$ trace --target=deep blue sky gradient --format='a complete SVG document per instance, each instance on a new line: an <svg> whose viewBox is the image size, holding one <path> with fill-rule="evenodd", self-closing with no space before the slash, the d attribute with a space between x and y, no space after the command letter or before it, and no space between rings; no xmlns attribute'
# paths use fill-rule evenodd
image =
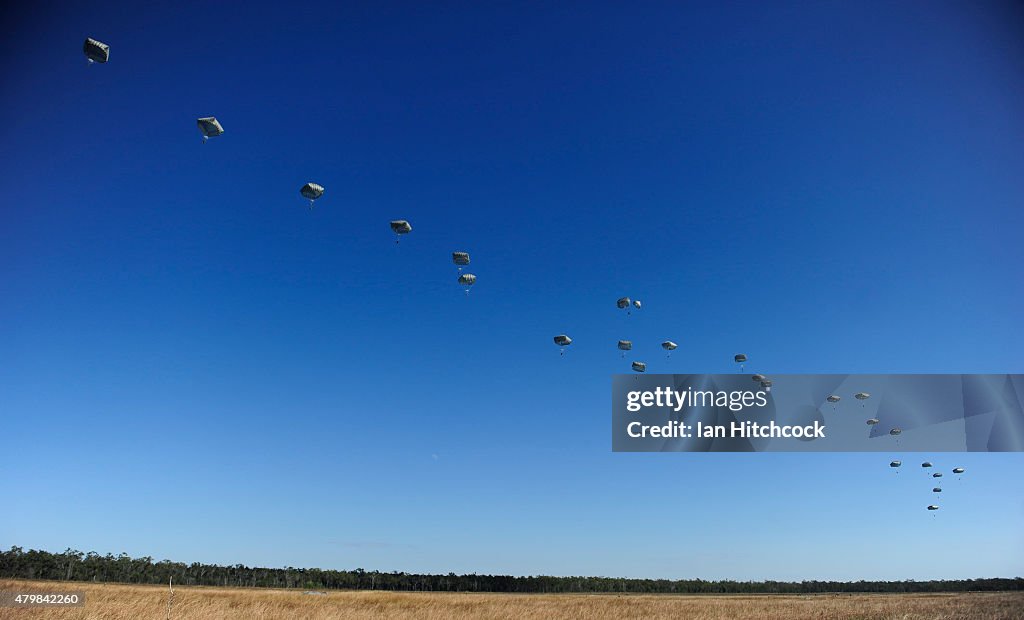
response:
<svg viewBox="0 0 1024 620"><path fill-rule="evenodd" d="M969 475L950 483L940 514L927 514L930 484L917 470L895 479L886 455L612 454L609 446L609 377L641 358L652 372L732 372L732 354L746 352L751 372L1024 372L1024 238L1024 10L1016 3L532 3L250 3L245 7L169 2L9 6L0 15L0 90L8 121L0 125L0 414L5 438L0 457L0 546L94 549L186 561L417 571L766 579L915 579L1024 575L1024 455L934 455L937 466L967 466ZM468 299L455 282L450 251L469 250L478 282ZM80 46L87 35L111 44L110 63L88 67ZM203 145L194 119L216 114L227 133ZM307 180L324 184L326 193L311 212L297 192ZM387 221L408 218L415 229L397 247ZM613 305L622 294L643 299L644 309L628 317ZM562 359L550 338L564 331L576 340ZM632 338L636 354L623 360L614 346L618 338ZM657 345L666 338L681 344L669 360Z"/></svg>

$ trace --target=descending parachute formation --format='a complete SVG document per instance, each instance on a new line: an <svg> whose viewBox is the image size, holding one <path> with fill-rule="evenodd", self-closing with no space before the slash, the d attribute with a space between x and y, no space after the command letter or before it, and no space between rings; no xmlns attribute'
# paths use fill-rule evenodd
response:
<svg viewBox="0 0 1024 620"><path fill-rule="evenodd" d="M197 119L197 124L203 135L204 142L206 142L209 138L219 136L223 134L224 130L220 122L215 117L211 116Z"/></svg>
<svg viewBox="0 0 1024 620"><path fill-rule="evenodd" d="M314 202L324 194L324 187L318 184L310 182L305 184L300 190L300 194L309 200L310 209L314 208Z"/></svg>
<svg viewBox="0 0 1024 620"><path fill-rule="evenodd" d="M85 39L83 50L90 64L95 63L107 63L109 59L109 45L103 43L97 40L90 38Z"/></svg>

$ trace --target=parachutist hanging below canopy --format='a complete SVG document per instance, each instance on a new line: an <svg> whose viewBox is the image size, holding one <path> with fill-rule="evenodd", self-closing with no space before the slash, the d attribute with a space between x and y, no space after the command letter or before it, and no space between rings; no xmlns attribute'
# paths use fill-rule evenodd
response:
<svg viewBox="0 0 1024 620"><path fill-rule="evenodd" d="M863 401L864 401L870 398L870 394L865 392L862 392L855 394L855 398L858 400L862 401L862 407L863 405Z"/></svg>
<svg viewBox="0 0 1024 620"><path fill-rule="evenodd" d="M109 59L109 46L97 40L90 38L86 38L84 45L83 50L87 58L90 63L107 63Z"/></svg>
<svg viewBox="0 0 1024 620"><path fill-rule="evenodd" d="M572 339L568 336L564 334L560 334L553 338L554 343L560 347L560 355L564 355L565 347L566 347L572 344Z"/></svg>
<svg viewBox="0 0 1024 620"><path fill-rule="evenodd" d="M310 182L305 184L300 190L300 194L304 197L309 200L310 208L312 209L314 205L314 201L320 198L324 193L324 187L318 184Z"/></svg>
<svg viewBox="0 0 1024 620"><path fill-rule="evenodd" d="M468 296L470 287L474 285L476 281L476 275L469 273L464 273L459 276L458 281L460 285L466 286L465 291Z"/></svg>
<svg viewBox="0 0 1024 620"><path fill-rule="evenodd" d="M454 264L458 266L460 274L462 270L462 267L470 265L470 255L466 252L453 252L452 257Z"/></svg>
<svg viewBox="0 0 1024 620"><path fill-rule="evenodd" d="M211 116L197 119L197 124L203 136L204 143L210 138L222 135L224 130L220 122L216 118Z"/></svg>
<svg viewBox="0 0 1024 620"><path fill-rule="evenodd" d="M632 346L632 342L628 340L619 340L617 344L617 348L622 351L623 351L622 356L623 358L625 355L625 351L631 350Z"/></svg>
<svg viewBox="0 0 1024 620"><path fill-rule="evenodd" d="M412 228L409 222L405 220L395 220L390 222L390 229L397 235L396 243L397 245L400 241L401 236L411 232Z"/></svg>
<svg viewBox="0 0 1024 620"><path fill-rule="evenodd" d="M745 354L735 354L734 357L734 362L740 364L741 372L743 372L744 365L748 358Z"/></svg>
<svg viewBox="0 0 1024 620"><path fill-rule="evenodd" d="M667 357L671 357L671 352L679 346L675 342L667 340L661 343L662 348L669 352Z"/></svg>

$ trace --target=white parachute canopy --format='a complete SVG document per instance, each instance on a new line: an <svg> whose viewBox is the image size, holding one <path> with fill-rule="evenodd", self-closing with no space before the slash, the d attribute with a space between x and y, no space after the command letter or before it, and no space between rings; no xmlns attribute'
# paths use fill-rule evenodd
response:
<svg viewBox="0 0 1024 620"><path fill-rule="evenodd" d="M300 194L309 200L311 210L313 207L314 201L320 198L324 193L324 187L318 184L310 182L305 184L300 190Z"/></svg>
<svg viewBox="0 0 1024 620"><path fill-rule="evenodd" d="M642 306L642 304L640 300L633 300L632 304L636 309L640 309Z"/></svg>
<svg viewBox="0 0 1024 620"><path fill-rule="evenodd" d="M211 116L197 119L197 124L203 135L204 141L211 137L219 136L223 134L224 130L220 122L215 117Z"/></svg>
<svg viewBox="0 0 1024 620"><path fill-rule="evenodd" d="M109 59L109 46L97 40L90 38L86 38L84 45L83 50L90 63L98 62L99 63L106 63Z"/></svg>

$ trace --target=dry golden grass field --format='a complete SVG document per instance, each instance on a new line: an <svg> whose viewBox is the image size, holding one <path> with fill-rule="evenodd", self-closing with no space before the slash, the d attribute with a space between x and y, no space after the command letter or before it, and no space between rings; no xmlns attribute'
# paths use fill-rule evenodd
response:
<svg viewBox="0 0 1024 620"><path fill-rule="evenodd" d="M1024 618L1024 593L809 595L731 595L723 596L667 595L580 595L353 592L331 592L324 596L307 595L298 590L280 590L198 587L175 587L171 619L253 620L295 618L315 620L367 618L467 619L472 618L549 619L554 618L619 619L681 618L699 620L737 619L742 620L856 619L861 620L963 620L972 619L1005 620ZM167 617L168 587L142 585L114 585L0 580L0 590L27 592L85 592L85 607L57 609L0 608L0 618L42 618L111 620L162 619Z"/></svg>

